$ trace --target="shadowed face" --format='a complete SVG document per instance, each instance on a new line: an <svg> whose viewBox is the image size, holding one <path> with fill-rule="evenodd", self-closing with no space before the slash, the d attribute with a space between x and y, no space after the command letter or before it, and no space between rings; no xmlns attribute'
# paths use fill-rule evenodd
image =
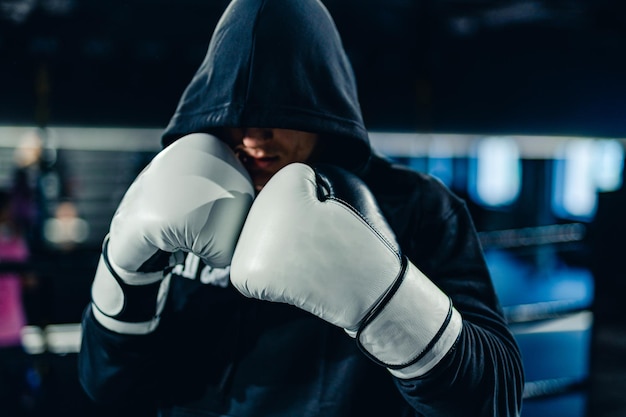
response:
<svg viewBox="0 0 626 417"><path fill-rule="evenodd" d="M273 175L285 166L291 163L308 161L312 155L318 141L318 135L314 133L288 129L270 128L225 128L225 138L227 142L235 151L251 176L256 190L260 191Z"/></svg>

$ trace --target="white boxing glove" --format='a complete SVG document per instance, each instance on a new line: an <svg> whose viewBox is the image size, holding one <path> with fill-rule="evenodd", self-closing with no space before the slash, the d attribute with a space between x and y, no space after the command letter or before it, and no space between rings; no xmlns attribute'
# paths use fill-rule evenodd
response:
<svg viewBox="0 0 626 417"><path fill-rule="evenodd" d="M235 246L245 218L254 198L254 189L248 174L232 150L224 143L209 134L195 133L181 138L157 154L128 189L114 215L103 248L92 287L92 310L95 317L104 327L121 334L144 334L152 332L157 326L169 284L169 270L177 263L182 262L185 252L195 253L208 265L215 267L225 267L230 264Z"/></svg>
<svg viewBox="0 0 626 417"><path fill-rule="evenodd" d="M462 327L461 317L449 298L401 253L392 231L385 220L368 188L355 176L337 167L320 165L314 169L304 164L295 163L285 167L273 176L257 197L249 213L234 254L231 266L231 282L245 296L271 301L292 304L344 329L355 338L361 350L374 361L388 368L392 374L402 378L417 377L432 369L446 354L456 342Z"/></svg>

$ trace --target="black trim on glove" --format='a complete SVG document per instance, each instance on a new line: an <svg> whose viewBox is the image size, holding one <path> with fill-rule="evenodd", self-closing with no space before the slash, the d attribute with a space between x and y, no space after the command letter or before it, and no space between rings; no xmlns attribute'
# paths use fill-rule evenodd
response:
<svg viewBox="0 0 626 417"><path fill-rule="evenodd" d="M397 292L403 282L407 272L408 264L407 257L402 257L402 269L393 284L379 301L368 313L364 318L357 332L356 338L357 346L365 355L378 364L386 367L390 369L401 369L414 364L421 360L426 354L432 350L434 346L439 340L448 326L452 317L453 309L451 302L446 318L433 338L417 356L401 364L388 364L381 361L366 350L364 346L361 344L360 339L362 332L366 330L367 326L376 319Z"/></svg>
<svg viewBox="0 0 626 417"><path fill-rule="evenodd" d="M381 237L397 255L400 261L400 251L398 245L394 241L390 241L386 236L395 236L395 234L386 221L384 216L378 207L374 197L365 183L358 177L354 174L338 166L326 164L317 164L312 167L316 173L317 191L317 196L320 201L333 200L337 200L350 209L367 223L373 231Z"/></svg>
<svg viewBox="0 0 626 417"><path fill-rule="evenodd" d="M118 314L112 316L103 311L94 302L94 304L102 314L120 321L131 323L145 322L151 320L156 316L158 296L162 280L144 285L130 285L124 282L123 280L114 269L109 260L108 253L108 247L109 239L107 235L103 245L102 258L108 270L121 288L123 293L123 306L121 310Z"/></svg>

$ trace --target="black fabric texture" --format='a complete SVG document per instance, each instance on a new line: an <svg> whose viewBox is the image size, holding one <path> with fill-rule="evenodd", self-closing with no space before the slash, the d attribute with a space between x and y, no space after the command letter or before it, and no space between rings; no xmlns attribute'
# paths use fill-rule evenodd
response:
<svg viewBox="0 0 626 417"><path fill-rule="evenodd" d="M363 122L353 71L332 18L321 2L284 0L238 0L231 2L215 29L204 60L184 92L174 115L162 136L162 144L166 146L183 135L195 132L211 132L217 127L260 127L293 129L321 133L330 143L333 149L327 156L330 161L359 172L366 164L370 153L368 134Z"/></svg>

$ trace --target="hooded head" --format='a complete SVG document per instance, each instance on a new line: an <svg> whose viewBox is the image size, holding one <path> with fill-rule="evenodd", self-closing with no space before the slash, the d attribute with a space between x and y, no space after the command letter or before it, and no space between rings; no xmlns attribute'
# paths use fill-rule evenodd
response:
<svg viewBox="0 0 626 417"><path fill-rule="evenodd" d="M223 14L216 27L205 58L183 95L175 113L163 135L162 142L165 147L181 136L195 132L215 133L222 127L249 127L290 129L318 133L322 139L321 159L355 171L363 167L370 156L369 139L362 118L353 71L332 18L320 0L233 0Z"/></svg>

